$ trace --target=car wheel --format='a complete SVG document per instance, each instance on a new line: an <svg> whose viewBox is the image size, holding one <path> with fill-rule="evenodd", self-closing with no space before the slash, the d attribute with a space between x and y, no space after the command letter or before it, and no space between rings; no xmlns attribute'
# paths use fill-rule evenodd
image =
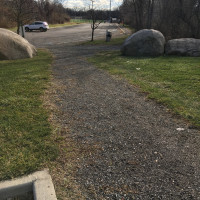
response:
<svg viewBox="0 0 200 200"><path fill-rule="evenodd" d="M25 31L28 32L29 30L29 28L27 27L25 27Z"/></svg>
<svg viewBox="0 0 200 200"><path fill-rule="evenodd" d="M43 32L44 30L44 28L40 27L40 32Z"/></svg>

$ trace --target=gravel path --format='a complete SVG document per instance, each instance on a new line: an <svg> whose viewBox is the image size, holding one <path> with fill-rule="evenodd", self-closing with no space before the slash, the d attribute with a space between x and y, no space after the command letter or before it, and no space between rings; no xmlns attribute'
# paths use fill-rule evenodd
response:
<svg viewBox="0 0 200 200"><path fill-rule="evenodd" d="M182 120L178 119L170 114L165 107L147 99L145 94L141 93L138 89L130 85L125 81L116 78L88 63L85 58L96 52L112 49L116 49L116 47L108 47L76 46L67 44L49 47L56 57L53 69L54 80L64 86L57 93L59 100L55 101L62 114L60 118L61 125L68 127L72 138L79 143L93 149L93 151L86 152L84 157L80 161L80 165L77 173L76 180L81 186L82 191L89 200L101 200L105 199L128 200L139 199L143 200L158 199L167 199L171 200L175 199L200 199L200 135L198 131L194 129L190 129ZM184 128L184 130L177 130L177 128Z"/></svg>

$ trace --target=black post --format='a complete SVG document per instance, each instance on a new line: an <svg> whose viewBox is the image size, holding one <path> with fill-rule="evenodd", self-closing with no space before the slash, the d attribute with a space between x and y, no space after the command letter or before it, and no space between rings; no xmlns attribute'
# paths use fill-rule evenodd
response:
<svg viewBox="0 0 200 200"><path fill-rule="evenodd" d="M24 38L25 37L24 30L22 23L23 22L20 23L21 25L22 37Z"/></svg>

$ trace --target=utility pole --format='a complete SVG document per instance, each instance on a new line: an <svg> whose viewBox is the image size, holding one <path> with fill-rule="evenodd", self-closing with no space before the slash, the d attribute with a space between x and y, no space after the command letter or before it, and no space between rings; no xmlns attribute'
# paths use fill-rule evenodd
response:
<svg viewBox="0 0 200 200"><path fill-rule="evenodd" d="M111 0L110 1L110 6L109 19L111 23Z"/></svg>
<svg viewBox="0 0 200 200"><path fill-rule="evenodd" d="M92 4L92 11L93 9L94 0L91 0Z"/></svg>

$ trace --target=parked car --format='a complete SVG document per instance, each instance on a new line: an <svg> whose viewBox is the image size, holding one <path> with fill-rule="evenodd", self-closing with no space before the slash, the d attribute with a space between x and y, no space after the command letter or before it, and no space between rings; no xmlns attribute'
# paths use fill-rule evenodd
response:
<svg viewBox="0 0 200 200"><path fill-rule="evenodd" d="M28 25L24 25L25 30L26 32L34 30L40 30L41 32L46 31L49 29L49 26L47 22L37 21L34 22Z"/></svg>

